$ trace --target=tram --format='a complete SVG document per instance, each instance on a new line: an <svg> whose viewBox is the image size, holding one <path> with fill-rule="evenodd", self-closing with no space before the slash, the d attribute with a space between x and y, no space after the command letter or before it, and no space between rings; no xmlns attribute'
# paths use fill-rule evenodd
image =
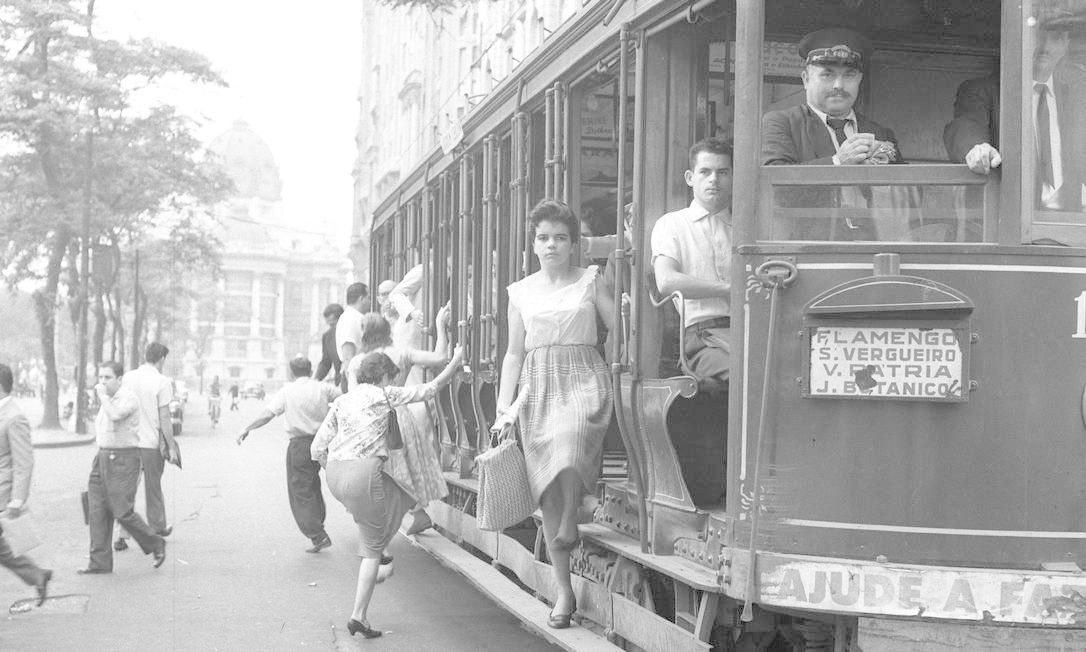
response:
<svg viewBox="0 0 1086 652"><path fill-rule="evenodd" d="M370 279L396 279L421 264L425 314L450 301L454 341L467 347L465 370L433 406L451 496L429 509L441 532L496 564L544 600L554 598L540 528L534 519L497 534L476 527L474 457L487 447L506 335L507 285L534 271L526 212L544 197L567 201L593 232L577 255L614 264L615 293L631 299L607 330L615 393L614 432L606 444L596 510L572 559L579 610L589 625L626 650L759 650L1086 649L1086 253L1086 216L1081 205L1047 207L1038 187L1031 71L1040 31L1050 15L1082 17L1082 0L591 0L463 120L463 138L454 149L433 151L374 212ZM691 201L683 177L689 144L714 134L734 139L731 371L727 396L687 374L674 307L652 284L650 234L658 217ZM796 44L806 32L841 25L863 32L874 43L856 107L895 131L907 164L885 166L763 165L761 118L767 111L804 102ZM986 176L950 161L941 137L963 80L998 74L1002 166ZM864 218L886 228L868 240L811 239L800 226ZM795 201L806 190L865 186L882 201L848 209ZM1075 84L1086 75L1086 22L1072 20L1070 44L1057 72ZM1081 150L1086 132L1069 132L1063 147ZM1080 169L1070 162L1063 171L1073 183Z"/></svg>

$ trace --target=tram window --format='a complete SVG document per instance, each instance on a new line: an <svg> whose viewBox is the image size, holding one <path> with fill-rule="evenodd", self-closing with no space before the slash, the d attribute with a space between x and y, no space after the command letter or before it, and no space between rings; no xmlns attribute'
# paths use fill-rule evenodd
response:
<svg viewBox="0 0 1086 652"><path fill-rule="evenodd" d="M1086 226L1086 152L1080 145L1086 141L1086 9L1075 3L1034 0L1023 8L1027 28L1022 59L1026 90L1029 94L1028 113L1021 122L1027 146L1022 150L1030 153L1031 165L1024 165L1023 194L1030 198L1034 208L1031 241L1042 244L1086 244L1086 234L1081 227Z"/></svg>
<svg viewBox="0 0 1086 652"><path fill-rule="evenodd" d="M574 89L574 132L570 134L574 160L571 172L574 183L572 201L577 208L581 223L580 250L583 264L606 264L607 256L615 250L616 217L619 205L618 189L619 173L619 94L618 61L603 63ZM627 90L627 126L625 136L628 155L625 161L623 206L631 200L633 183L633 122L634 108L632 90L634 86L634 67L631 62Z"/></svg>
<svg viewBox="0 0 1086 652"><path fill-rule="evenodd" d="M768 5L763 60L761 158L763 166L758 237L763 240L871 241L894 242L976 242L994 239L997 191L995 184L962 169L930 166L952 162L944 145L943 129L953 118L956 89L967 79L988 75L997 68L1000 21L998 0L982 0L969 5L940 7L918 0L881 4L878 12L865 5L839 8L831 19L798 0L786 0Z"/></svg>

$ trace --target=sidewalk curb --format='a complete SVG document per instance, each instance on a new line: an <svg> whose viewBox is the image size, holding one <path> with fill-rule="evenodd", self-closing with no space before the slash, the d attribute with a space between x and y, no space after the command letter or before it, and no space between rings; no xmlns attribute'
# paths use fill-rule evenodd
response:
<svg viewBox="0 0 1086 652"><path fill-rule="evenodd" d="M80 438L76 438L64 440L35 443L32 443L32 449L38 449L64 448L69 447L82 446L94 443L96 439L93 435Z"/></svg>

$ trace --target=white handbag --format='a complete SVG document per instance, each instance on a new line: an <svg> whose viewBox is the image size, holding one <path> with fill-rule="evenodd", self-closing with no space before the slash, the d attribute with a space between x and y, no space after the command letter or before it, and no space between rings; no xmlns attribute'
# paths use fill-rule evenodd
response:
<svg viewBox="0 0 1086 652"><path fill-rule="evenodd" d="M525 458L512 433L511 426L502 429L496 444L475 458L479 479L476 513L478 527L483 530L499 531L512 526L530 517L537 507L529 490Z"/></svg>

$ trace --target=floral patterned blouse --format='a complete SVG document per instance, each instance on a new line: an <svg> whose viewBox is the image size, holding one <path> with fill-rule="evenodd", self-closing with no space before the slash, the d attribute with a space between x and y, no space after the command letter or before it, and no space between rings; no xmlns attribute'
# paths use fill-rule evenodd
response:
<svg viewBox="0 0 1086 652"><path fill-rule="evenodd" d="M362 384L332 402L330 410L318 430L311 446L311 459L318 461L345 461L375 457L387 459L388 451L386 438L389 408L429 399L435 396L438 390L437 383L430 382L402 387L390 386L383 388L370 384Z"/></svg>

